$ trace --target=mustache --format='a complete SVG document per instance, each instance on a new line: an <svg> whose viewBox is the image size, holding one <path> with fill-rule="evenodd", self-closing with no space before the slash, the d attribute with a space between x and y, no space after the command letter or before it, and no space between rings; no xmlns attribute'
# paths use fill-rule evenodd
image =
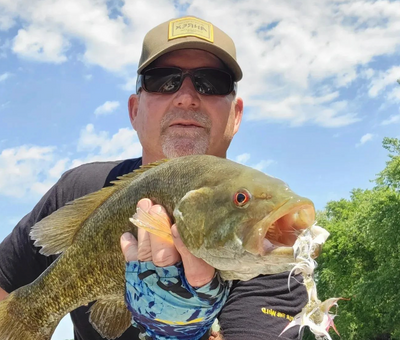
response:
<svg viewBox="0 0 400 340"><path fill-rule="evenodd" d="M161 121L161 131L164 132L171 124L173 122L177 120L191 120L196 122L203 127L208 130L210 129L212 124L210 119L208 115L201 111L191 110L181 110L177 109L179 110L168 111L164 116Z"/></svg>

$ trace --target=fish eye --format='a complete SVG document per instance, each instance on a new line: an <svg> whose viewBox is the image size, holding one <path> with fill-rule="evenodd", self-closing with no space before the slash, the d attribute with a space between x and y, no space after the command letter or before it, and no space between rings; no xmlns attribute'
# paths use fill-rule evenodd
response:
<svg viewBox="0 0 400 340"><path fill-rule="evenodd" d="M235 193L234 198L234 204L238 207L246 207L248 203L251 198L251 195L247 190L243 189Z"/></svg>

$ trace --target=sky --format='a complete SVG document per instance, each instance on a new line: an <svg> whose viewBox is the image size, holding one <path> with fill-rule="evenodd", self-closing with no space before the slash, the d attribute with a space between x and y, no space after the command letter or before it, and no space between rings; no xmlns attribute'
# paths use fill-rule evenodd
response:
<svg viewBox="0 0 400 340"><path fill-rule="evenodd" d="M134 91L136 72L143 37L148 30L164 21L184 15L193 15L209 21L230 35L236 43L238 61L245 75L238 85L238 95L243 98L245 105L243 123L228 152L228 157L282 179L296 192L313 200L317 209L323 210L328 201L349 198L352 188L371 188L377 173L383 169L388 158L381 144L384 137L400 137L400 86L396 80L400 78L400 1L292 0L248 0L244 1L212 0L128 0L124 1L88 0L0 0L0 217L0 241L6 237L18 221L31 210L40 198L58 179L63 172L80 164L100 160L124 159L141 156L141 148L136 134L130 125L127 107L128 98ZM67 318L58 328L52 340L72 339L71 327Z"/></svg>

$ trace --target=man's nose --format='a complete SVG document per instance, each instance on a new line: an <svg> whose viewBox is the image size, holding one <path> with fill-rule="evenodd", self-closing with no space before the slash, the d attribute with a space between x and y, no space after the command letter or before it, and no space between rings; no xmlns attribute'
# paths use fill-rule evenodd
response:
<svg viewBox="0 0 400 340"><path fill-rule="evenodd" d="M197 93L195 89L191 79L187 76L183 81L183 82L180 88L176 94L174 100L174 105L181 108L196 108L199 106L200 102L199 93Z"/></svg>

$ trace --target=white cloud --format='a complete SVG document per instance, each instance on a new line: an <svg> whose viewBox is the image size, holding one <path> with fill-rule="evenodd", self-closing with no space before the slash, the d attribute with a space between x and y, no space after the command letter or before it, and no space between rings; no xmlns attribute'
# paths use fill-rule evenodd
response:
<svg viewBox="0 0 400 340"><path fill-rule="evenodd" d="M248 153L244 153L235 157L235 161L244 165L246 165L257 170L265 172L265 169L269 166L275 163L277 163L273 160L262 160L257 163L248 165L248 161L250 160L251 156L252 155Z"/></svg>
<svg viewBox="0 0 400 340"><path fill-rule="evenodd" d="M3 150L0 155L0 193L4 195L21 198L27 195L35 196L44 194L55 180L49 181L45 173L49 170L55 158L55 147L44 147L24 145Z"/></svg>
<svg viewBox="0 0 400 340"><path fill-rule="evenodd" d="M399 122L400 122L400 114L398 115L393 115L387 119L382 121L381 124L382 125L388 125L393 124Z"/></svg>
<svg viewBox="0 0 400 340"><path fill-rule="evenodd" d="M344 102L353 102L351 98L344 98L341 90L350 85L360 78L371 80L370 95L379 95L388 85L387 74L374 69L372 63L378 56L399 54L400 37L400 5L399 1L339 0L303 0L301 6L295 6L292 0L237 1L221 0L216 6L213 0L193 0L184 4L186 14L199 16L212 22L233 37L237 45L238 59L243 68L244 77L239 87L239 93L252 113L251 119L286 121L293 125L300 125L308 122L327 127L340 127L358 122L357 111ZM110 3L104 0L38 0L31 2L24 0L2 0L4 28L22 21L25 26L19 30L14 40L13 51L19 55L37 60L60 63L76 56L76 51L72 47L76 41L84 49L78 59L85 63L98 65L121 76L125 82L124 89L133 90L135 72L134 67L139 58L143 36L152 27L170 18L178 16L182 10L177 2L172 0L141 0ZM388 94L389 100L400 100L397 91Z"/></svg>
<svg viewBox="0 0 400 340"><path fill-rule="evenodd" d="M387 98L388 100L394 102L400 102L400 86L398 85L394 88L389 92L388 91Z"/></svg>
<svg viewBox="0 0 400 340"><path fill-rule="evenodd" d="M251 166L255 169L260 171L264 171L267 170L265 169L276 162L272 160L261 160L261 161Z"/></svg>
<svg viewBox="0 0 400 340"><path fill-rule="evenodd" d="M5 31L9 29L14 26L15 23L13 15L4 8L0 2L0 31Z"/></svg>
<svg viewBox="0 0 400 340"><path fill-rule="evenodd" d="M86 74L88 75L84 75L85 80L90 81L92 79L93 75L91 74Z"/></svg>
<svg viewBox="0 0 400 340"><path fill-rule="evenodd" d="M16 17L24 22L24 28L18 31L13 48L14 52L25 57L40 61L60 63L66 61L69 57L67 53L73 40L78 41L85 48L80 60L86 63L98 65L106 69L119 72L127 66L137 64L140 54L142 39L147 30L161 22L178 15L178 10L174 7L174 0L155 0L150 2L145 0L126 1L123 5L102 0L37 0L33 1L21 0L3 0L0 6L0 29L8 29L16 24ZM147 14L151 12L151 17Z"/></svg>
<svg viewBox="0 0 400 340"><path fill-rule="evenodd" d="M399 85L397 81L400 76L400 66L394 66L384 72L380 72L374 77L372 79L370 83L370 88L368 93L370 97L377 97L383 91L388 87L392 87L396 86L395 91ZM400 95L393 90L389 99L393 99L396 98L400 99Z"/></svg>
<svg viewBox="0 0 400 340"><path fill-rule="evenodd" d="M250 101L250 105L252 109L245 117L250 120L267 120L288 121L293 126L299 126L309 121L325 127L339 127L348 125L356 122L360 120L348 105L347 101L333 101L339 94L337 92L322 96L302 96L298 95L288 96L286 98L274 101L254 100Z"/></svg>
<svg viewBox="0 0 400 340"><path fill-rule="evenodd" d="M220 1L216 10L206 11L212 4L211 0L193 0L188 11L213 22L234 37L238 48L238 59L243 68L245 77L239 87L239 94L243 96L246 104L254 107L252 119L288 121L295 125L310 121L323 126L333 127L351 124L359 120L354 110L339 111L331 107L331 102L316 104L304 102L303 98L319 98L318 89L329 80L328 87L332 94L350 84L360 76L359 72L360 66L366 66L378 56L398 52L400 28L398 22L400 15L400 3L384 1L371 2L367 1L303 1L301 6L294 6L292 1L261 1L251 0L242 2ZM317 119L318 112L324 112L323 116ZM340 102L344 98L338 97Z"/></svg>
<svg viewBox="0 0 400 340"><path fill-rule="evenodd" d="M241 155L236 156L235 161L242 164L246 164L246 162L250 159L251 155L248 153L242 153L244 154L239 154Z"/></svg>
<svg viewBox="0 0 400 340"><path fill-rule="evenodd" d="M24 198L25 200L36 199L41 196L58 180L62 173L69 169L85 163L96 161L119 160L141 156L141 146L138 140L136 132L129 128L122 128L110 137L108 132L102 131L96 131L92 124L88 124L81 132L79 139L75 157L65 158L61 158L56 147L50 146L45 147L24 145L2 150L0 154L0 195L20 198Z"/></svg>
<svg viewBox="0 0 400 340"><path fill-rule="evenodd" d="M7 72L1 75L0 76L0 83L4 81L10 77L11 75L12 74Z"/></svg>
<svg viewBox="0 0 400 340"><path fill-rule="evenodd" d="M131 92L136 90L137 78L137 74L134 74L133 76L125 80L125 83L120 86L120 88L126 91L127 91Z"/></svg>
<svg viewBox="0 0 400 340"><path fill-rule="evenodd" d="M370 133L366 133L368 134L363 135L360 140L360 142L355 145L358 147L373 139L374 135Z"/></svg>
<svg viewBox="0 0 400 340"><path fill-rule="evenodd" d="M65 172L67 169L67 165L69 161L69 159L68 158L64 158L59 160L52 166L48 172L48 173L50 177L55 179L59 179L63 172Z"/></svg>
<svg viewBox="0 0 400 340"><path fill-rule="evenodd" d="M96 108L94 112L95 115L105 115L110 114L117 109L120 105L121 104L117 101L106 101L104 104Z"/></svg>
<svg viewBox="0 0 400 340"><path fill-rule="evenodd" d="M64 54L69 45L68 41L59 33L46 28L31 26L27 29L20 29L14 40L12 51L23 57L39 61L46 62L61 63L67 60L67 58Z"/></svg>
<svg viewBox="0 0 400 340"><path fill-rule="evenodd" d="M110 138L109 133L105 131L96 132L94 127L92 124L88 124L85 128L81 130L80 137L78 143L78 152L85 152L85 157L76 159L72 162L74 167L87 162L125 159L140 156L142 148L135 131L130 128L122 128Z"/></svg>

